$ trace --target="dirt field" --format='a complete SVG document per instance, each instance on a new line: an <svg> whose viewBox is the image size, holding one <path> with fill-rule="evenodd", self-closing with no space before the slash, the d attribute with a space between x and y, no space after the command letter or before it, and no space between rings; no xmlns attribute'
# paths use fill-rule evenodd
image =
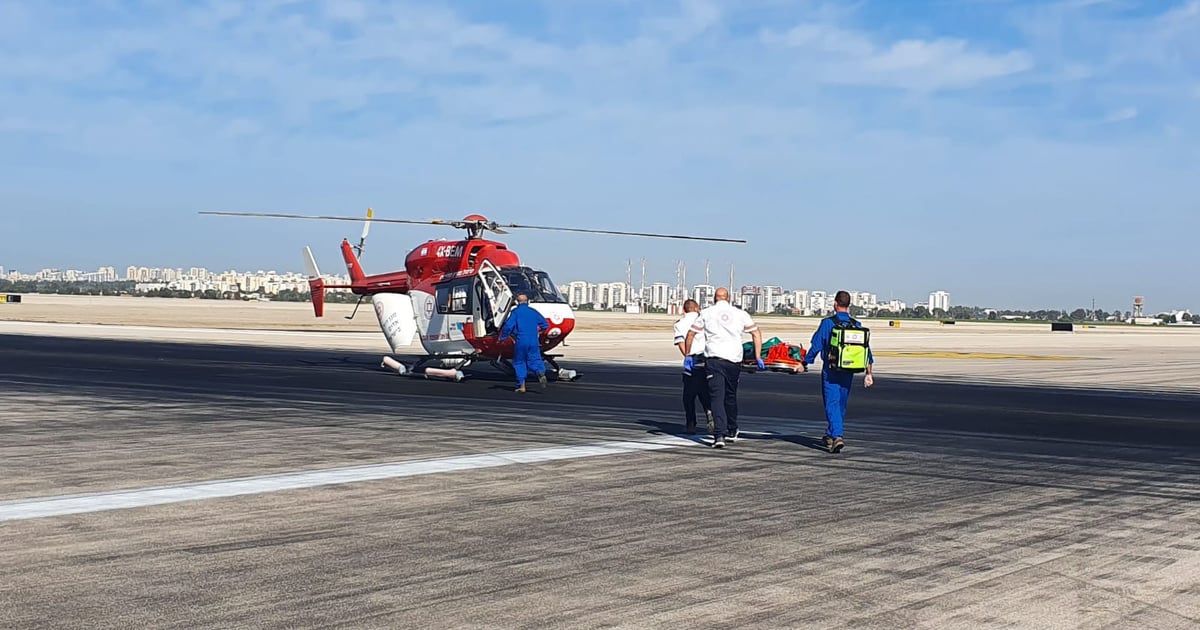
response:
<svg viewBox="0 0 1200 630"><path fill-rule="evenodd" d="M378 325L371 310L362 308L353 320L344 319L353 312L353 304L326 304L324 318L315 318L310 303L224 301L216 300L103 296L24 295L22 304L0 304L0 321L204 328L220 328L252 330L339 331L378 331ZM580 331L651 332L669 330L677 315L576 311ZM944 331L969 330L973 333L1023 333L1046 330L1044 325L1017 323L963 322L950 327L934 321L903 321L898 328L889 328L887 320L864 319L877 336L886 330L888 336L928 333L933 330ZM756 318L769 333L783 336L810 335L818 323L818 318L760 316ZM1160 332L1143 327L1098 326L1091 330L1108 334L1143 334Z"/></svg>

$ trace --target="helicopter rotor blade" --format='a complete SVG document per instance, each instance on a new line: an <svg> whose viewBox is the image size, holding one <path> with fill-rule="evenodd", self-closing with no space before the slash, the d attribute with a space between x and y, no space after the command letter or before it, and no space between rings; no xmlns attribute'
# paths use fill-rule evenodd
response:
<svg viewBox="0 0 1200 630"><path fill-rule="evenodd" d="M317 220L358 221L363 221L363 217L307 215L276 213L261 213L214 211L202 211L198 214L206 215L256 217L270 218L312 219ZM430 220L416 220L369 218L370 222L427 225L446 225L452 222L436 219Z"/></svg>
<svg viewBox="0 0 1200 630"><path fill-rule="evenodd" d="M390 219L369 217L368 222L419 225L443 225L461 229L474 225L478 225L497 234L504 235L509 233L504 228L615 235L731 243L748 243L743 239L737 239L654 233L607 230L497 223L440 219L422 220ZM201 211L202 215L257 217L347 221L362 221L362 217L311 215L276 213L261 213L218 211ZM364 232L369 228L364 225Z"/></svg>
<svg viewBox="0 0 1200 630"><path fill-rule="evenodd" d="M364 224L359 243L355 248L360 259L361 259L365 246L365 241L367 238L373 216L373 208L367 208L367 218Z"/></svg>
<svg viewBox="0 0 1200 630"><path fill-rule="evenodd" d="M373 209L368 208L367 213L367 218L364 224L360 239L360 247L362 241L365 241L368 235L371 224L373 217Z"/></svg>
<svg viewBox="0 0 1200 630"><path fill-rule="evenodd" d="M527 225L511 224L502 224L503 227L514 229L524 229L586 233L632 236L704 241L737 243L747 243L745 239L736 239L682 235L604 230Z"/></svg>

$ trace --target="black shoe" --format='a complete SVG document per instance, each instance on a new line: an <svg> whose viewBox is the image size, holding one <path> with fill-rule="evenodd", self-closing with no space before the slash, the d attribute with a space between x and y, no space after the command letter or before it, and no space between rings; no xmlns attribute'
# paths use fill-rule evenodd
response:
<svg viewBox="0 0 1200 630"><path fill-rule="evenodd" d="M724 437L718 437L713 441L712 447L717 449L724 448L726 444Z"/></svg>
<svg viewBox="0 0 1200 630"><path fill-rule="evenodd" d="M725 437L730 442L737 442L740 438L740 430L734 430Z"/></svg>
<svg viewBox="0 0 1200 630"><path fill-rule="evenodd" d="M687 422L685 426L685 434L692 435L696 433L696 422Z"/></svg>

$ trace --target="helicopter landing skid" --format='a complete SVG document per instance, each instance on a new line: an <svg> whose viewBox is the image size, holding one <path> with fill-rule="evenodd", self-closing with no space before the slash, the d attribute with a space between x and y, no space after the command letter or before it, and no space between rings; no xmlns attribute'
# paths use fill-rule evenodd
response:
<svg viewBox="0 0 1200 630"><path fill-rule="evenodd" d="M555 380L570 382L577 380L582 376L577 371L563 368L554 359L562 355L543 355L543 360L551 370L547 370L547 374L553 376ZM510 359L504 358L491 360L491 365L509 377L515 376L515 370Z"/></svg>
<svg viewBox="0 0 1200 630"><path fill-rule="evenodd" d="M431 379L435 378L460 382L466 377L462 370L474 361L474 356L450 355L434 355L421 358L411 369L402 363L389 356L384 356L380 366L401 375ZM433 367L428 364L437 361L444 362L453 359L458 361L449 367Z"/></svg>
<svg viewBox="0 0 1200 630"><path fill-rule="evenodd" d="M555 374L558 380L569 382L574 382L583 376L575 370L562 368L555 359L563 355L551 355L543 354L543 360L549 367L553 368Z"/></svg>

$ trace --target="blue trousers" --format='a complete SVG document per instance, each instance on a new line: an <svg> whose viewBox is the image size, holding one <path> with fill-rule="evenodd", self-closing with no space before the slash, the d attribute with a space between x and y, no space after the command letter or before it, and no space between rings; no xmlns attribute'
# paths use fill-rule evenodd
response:
<svg viewBox="0 0 1200 630"><path fill-rule="evenodd" d="M854 374L837 370L828 370L822 369L822 393L823 403L827 420L827 428L826 435L832 438L843 437L843 425L848 401L853 381Z"/></svg>
<svg viewBox="0 0 1200 630"><path fill-rule="evenodd" d="M513 365L518 387L522 386L525 382L528 371L532 371L535 375L542 375L546 369L542 358L542 354L539 346L535 344L519 344L514 347Z"/></svg>

